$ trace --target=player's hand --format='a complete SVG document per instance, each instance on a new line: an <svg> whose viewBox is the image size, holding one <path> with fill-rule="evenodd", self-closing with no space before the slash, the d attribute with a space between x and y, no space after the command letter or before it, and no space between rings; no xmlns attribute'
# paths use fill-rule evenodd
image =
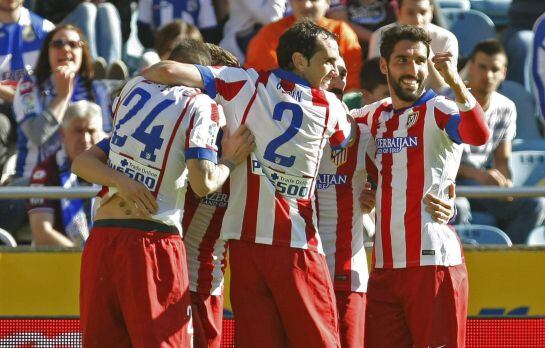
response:
<svg viewBox="0 0 545 348"><path fill-rule="evenodd" d="M75 78L76 74L73 67L69 66L59 66L53 73L53 77L55 84L55 88L58 96L69 98L72 96L74 83Z"/></svg>
<svg viewBox="0 0 545 348"><path fill-rule="evenodd" d="M231 135L229 135L229 130L225 128L222 141L222 161L230 161L238 165L245 160L255 147L255 139L253 135L246 125L242 125Z"/></svg>
<svg viewBox="0 0 545 348"><path fill-rule="evenodd" d="M453 56L451 52L438 52L433 56L432 61L436 70L437 70L445 82L451 87L460 83L463 83L452 61Z"/></svg>
<svg viewBox="0 0 545 348"><path fill-rule="evenodd" d="M118 193L117 193L123 200L136 208L136 211L140 213L140 215L148 217L156 213L158 209L158 205L156 200L146 186L139 182L131 179L125 175L120 173L115 180Z"/></svg>
<svg viewBox="0 0 545 348"><path fill-rule="evenodd" d="M375 206L376 202L376 190L373 190L372 187L371 183L367 182L366 182L364 187L359 197L360 206L363 214L368 214L372 211Z"/></svg>
<svg viewBox="0 0 545 348"><path fill-rule="evenodd" d="M442 200L430 193L429 193L424 197L423 201L426 206L425 210L429 213L434 221L443 224L447 224L453 214L453 206L447 201Z"/></svg>

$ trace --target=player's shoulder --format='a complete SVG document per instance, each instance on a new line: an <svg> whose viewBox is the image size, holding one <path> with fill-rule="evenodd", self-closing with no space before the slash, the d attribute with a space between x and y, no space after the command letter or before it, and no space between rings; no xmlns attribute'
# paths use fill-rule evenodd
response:
<svg viewBox="0 0 545 348"><path fill-rule="evenodd" d="M370 114L372 114L379 109L386 111L392 108L392 102L390 96L370 104L365 105L360 108L351 110L350 115L355 119L357 123L365 123L365 117Z"/></svg>

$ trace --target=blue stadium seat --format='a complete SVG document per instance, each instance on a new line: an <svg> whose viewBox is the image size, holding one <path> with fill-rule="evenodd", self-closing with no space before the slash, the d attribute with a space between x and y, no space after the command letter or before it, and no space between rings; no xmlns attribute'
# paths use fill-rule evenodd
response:
<svg viewBox="0 0 545 348"><path fill-rule="evenodd" d="M468 0L437 0L437 4L439 5L441 9L452 8L467 10L469 10L471 6L470 1Z"/></svg>
<svg viewBox="0 0 545 348"><path fill-rule="evenodd" d="M477 10L483 12L492 19L496 26L505 25L509 23L508 13L512 0L471 0L471 9Z"/></svg>
<svg viewBox="0 0 545 348"><path fill-rule="evenodd" d="M545 151L545 139L514 139L512 143L512 151L521 151L530 150Z"/></svg>
<svg viewBox="0 0 545 348"><path fill-rule="evenodd" d="M536 246L541 246L545 245L545 226L539 226L541 227L537 227L531 231L528 237L527 241L527 245Z"/></svg>
<svg viewBox="0 0 545 348"><path fill-rule="evenodd" d="M453 32L459 41L459 56L462 58L467 58L471 53L475 45L480 41L491 38L496 38L496 33L494 24L490 18L480 11L473 10L449 9L442 9L443 14L451 32Z"/></svg>
<svg viewBox="0 0 545 348"><path fill-rule="evenodd" d="M518 82L506 80L501 85L497 91L510 99L515 103L517 112L516 133L516 137L520 139L538 139L542 138L538 128L538 119L534 97L520 84Z"/></svg>
<svg viewBox="0 0 545 348"><path fill-rule="evenodd" d="M482 245L502 245L510 247L513 245L510 239L507 234L500 229L496 227L484 225L453 225L460 238L463 244Z"/></svg>
<svg viewBox="0 0 545 348"><path fill-rule="evenodd" d="M545 185L545 151L527 150L521 151L512 151L509 161L512 174L512 179L514 186L522 186Z"/></svg>

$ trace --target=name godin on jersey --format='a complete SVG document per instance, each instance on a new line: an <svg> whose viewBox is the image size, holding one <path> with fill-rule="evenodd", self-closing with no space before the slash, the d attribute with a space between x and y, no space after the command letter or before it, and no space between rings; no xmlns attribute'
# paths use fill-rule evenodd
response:
<svg viewBox="0 0 545 348"><path fill-rule="evenodd" d="M112 168L120 172L126 174L130 178L139 182L145 185L150 191L155 191L160 174L160 171L157 169L148 167L126 157L111 151L110 153L110 157L108 161L108 165Z"/></svg>
<svg viewBox="0 0 545 348"><path fill-rule="evenodd" d="M418 146L418 136L411 136L409 137L404 137L382 138L377 138L375 142L377 149L377 154L399 153L403 148L407 148L414 147Z"/></svg>
<svg viewBox="0 0 545 348"><path fill-rule="evenodd" d="M288 91L290 90L285 90L282 85L280 81L277 85L277 89L281 91L284 94L290 95L293 98L299 102L303 101L302 100L302 91L300 90L296 90Z"/></svg>
<svg viewBox="0 0 545 348"><path fill-rule="evenodd" d="M229 195L225 193L218 192L214 192L207 195L203 198L201 199L201 203L207 205L216 207L220 208L224 208L227 207L228 203Z"/></svg>
<svg viewBox="0 0 545 348"><path fill-rule="evenodd" d="M337 185L346 184L349 177L345 174L319 174L317 179L316 188L320 190L323 190L328 188L333 185Z"/></svg>

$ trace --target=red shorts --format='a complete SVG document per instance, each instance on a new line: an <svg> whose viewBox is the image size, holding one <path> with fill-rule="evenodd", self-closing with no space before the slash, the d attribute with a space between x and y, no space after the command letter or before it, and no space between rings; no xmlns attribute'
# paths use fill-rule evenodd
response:
<svg viewBox="0 0 545 348"><path fill-rule="evenodd" d="M345 291L335 291L335 293L339 315L340 336L341 348L362 348L364 344L365 314L366 304L366 293Z"/></svg>
<svg viewBox="0 0 545 348"><path fill-rule="evenodd" d="M200 294L196 292L190 292L192 309L194 334L194 348L204 348L208 347L213 348L219 348L221 344L221 337L223 314L223 295L216 296L208 294Z"/></svg>
<svg viewBox="0 0 545 348"><path fill-rule="evenodd" d="M400 269L373 269L370 275L367 293L367 311L365 334L365 348L400 347L413 347L417 348L438 347L445 347L452 348L465 346L465 340L468 294L468 279L465 263L457 266L425 266Z"/></svg>
<svg viewBox="0 0 545 348"><path fill-rule="evenodd" d="M231 301L235 318L236 348L273 347L339 347L337 313L334 294L325 257L317 252L303 249L252 243L232 239L229 246L231 273Z"/></svg>
<svg viewBox="0 0 545 348"><path fill-rule="evenodd" d="M80 280L80 319L84 347L190 347L191 337L189 324L191 316L187 269L184 245L180 236L174 228L160 223L143 220L97 220L83 250Z"/></svg>

